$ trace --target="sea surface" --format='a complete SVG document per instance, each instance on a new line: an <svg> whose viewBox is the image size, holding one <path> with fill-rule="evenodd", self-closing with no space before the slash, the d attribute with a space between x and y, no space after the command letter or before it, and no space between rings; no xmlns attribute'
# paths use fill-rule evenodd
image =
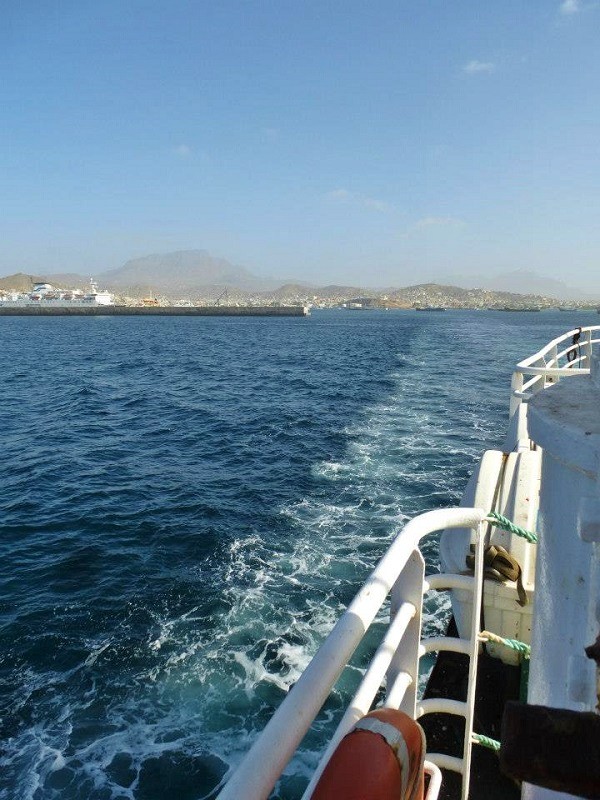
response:
<svg viewBox="0 0 600 800"><path fill-rule="evenodd" d="M0 798L8 800L201 800L215 797L230 768L236 765L403 523L417 513L456 503L483 448L500 446L505 432L511 365L566 329L600 322L596 314L557 313L320 311L305 319L177 318L0 318L0 521ZM360 671L359 654L279 784L273 797L298 800L324 741ZM427 610L426 629L430 634L445 627L449 603L443 598ZM430 571L437 568L436 537L425 546Z"/></svg>

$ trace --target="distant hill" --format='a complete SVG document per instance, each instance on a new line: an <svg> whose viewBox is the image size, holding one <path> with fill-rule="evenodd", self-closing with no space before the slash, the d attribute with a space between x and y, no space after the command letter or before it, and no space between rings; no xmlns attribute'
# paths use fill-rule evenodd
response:
<svg viewBox="0 0 600 800"><path fill-rule="evenodd" d="M22 273L15 273L15 274L0 278L0 288L8 291L29 292L35 282L47 282L60 288L88 289L90 285L90 278L74 273L48 274L42 276Z"/></svg>
<svg viewBox="0 0 600 800"><path fill-rule="evenodd" d="M225 259L214 257L204 250L190 250L159 254L154 254L130 260L121 267L103 273L97 277L103 285L126 292L134 290L147 289L158 293L165 292L172 294L180 292L193 292L210 287L219 288L228 286L248 290L264 291L277 287L279 282L258 277L246 269L232 264Z"/></svg>
<svg viewBox="0 0 600 800"><path fill-rule="evenodd" d="M434 283L429 283L410 286L391 291L389 296L400 302L410 305L439 305L451 308L486 307L508 307L541 306L548 307L554 304L554 300L547 295L533 294L523 294L512 292L473 288L466 289L451 285L442 285Z"/></svg>
<svg viewBox="0 0 600 800"><path fill-rule="evenodd" d="M0 289L8 291L25 292L30 291L34 283L43 281L44 279L38 276L34 276L22 273L18 273L1 278L0 279Z"/></svg>
<svg viewBox="0 0 600 800"><path fill-rule="evenodd" d="M278 288L265 293L270 299L277 300L286 300L297 296L305 298L315 296L335 298L348 298L360 293L370 296L375 296L381 293L379 290L367 290L359 288L355 286L339 286L335 285L323 286L318 286L296 282L291 282L278 286Z"/></svg>
<svg viewBox="0 0 600 800"><path fill-rule="evenodd" d="M562 301L571 300L583 300L590 296L580 290L571 286L560 280L544 277L528 270L515 270L493 276L458 275L450 277L449 282L456 286L467 288L477 287L483 289L500 292L509 292L515 294L537 295L556 298Z"/></svg>
<svg viewBox="0 0 600 800"><path fill-rule="evenodd" d="M459 307L545 306L556 304L555 297L562 303L589 299L557 280L543 278L531 272L520 270L491 278L473 277L458 277L444 284L430 283L405 287L369 288L346 285L315 286L296 279L285 281L259 277L243 267L237 266L222 258L214 257L205 250L186 250L160 254L154 254L130 260L120 267L94 275L100 288L114 292L118 296L142 297L152 295L169 301L188 300L203 302L241 302L259 298L267 302L310 302L313 298L326 299L328 303L340 304L353 298L379 300L393 307L432 305ZM61 288L88 288L90 276L71 273L37 275L17 274L0 279L0 290L28 291L36 280L45 280Z"/></svg>
<svg viewBox="0 0 600 800"><path fill-rule="evenodd" d="M90 285L90 276L85 276L74 273L53 273L45 276L45 280L51 284L60 288L89 289Z"/></svg>

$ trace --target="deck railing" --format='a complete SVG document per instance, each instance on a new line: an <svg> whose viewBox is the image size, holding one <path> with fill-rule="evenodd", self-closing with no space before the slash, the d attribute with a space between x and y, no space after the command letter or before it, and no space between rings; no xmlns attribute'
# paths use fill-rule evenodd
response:
<svg viewBox="0 0 600 800"><path fill-rule="evenodd" d="M436 800L441 782L440 767L462 774L462 800L468 797L471 756L483 570L484 510L471 508L455 508L428 512L417 517L406 525L330 633L290 693L286 697L219 796L219 800L265 800L316 717L346 665L386 600L390 596L390 623L303 797L308 800L335 747L358 720L372 708L381 686L385 684L384 706L400 709L415 719L427 713L459 714L465 718L465 735L462 759L438 753L427 753L425 768L430 777L426 800ZM470 639L442 637L421 641L421 614L423 596L428 590L465 589L473 592ZM467 702L441 699L418 700L419 659L427 653L444 649L470 655ZM435 575L425 578L424 561L418 545L423 537L436 531L470 527L474 532L476 552L474 575Z"/></svg>
<svg viewBox="0 0 600 800"><path fill-rule="evenodd" d="M563 378L589 374L590 360L594 345L600 343L600 338L595 338L596 334L600 334L600 326L590 326L574 329L551 341L538 352L518 363L513 373L511 388L511 405L510 412L511 418L521 403L530 399L539 391Z"/></svg>
<svg viewBox="0 0 600 800"><path fill-rule="evenodd" d="M600 331L600 326L588 326L572 330L551 341L538 352L518 363L512 375L508 433L504 445L505 451L530 449L531 445L529 438L527 418L527 403L535 394L562 379L585 375L589 375L591 358L594 346L600 343L600 337L595 338Z"/></svg>

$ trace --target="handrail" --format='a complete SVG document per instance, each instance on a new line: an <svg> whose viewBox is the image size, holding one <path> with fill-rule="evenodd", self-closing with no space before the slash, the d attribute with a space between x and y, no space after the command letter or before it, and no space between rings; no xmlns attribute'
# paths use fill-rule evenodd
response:
<svg viewBox="0 0 600 800"><path fill-rule="evenodd" d="M584 333L594 331L600 331L600 325L596 326L588 326L571 330L552 340L544 346L541 350L521 361L516 366L516 371L522 371L532 363L547 354L556 346L579 333ZM598 343L600 339L591 341L593 343ZM581 346L585 343L581 341Z"/></svg>
<svg viewBox="0 0 600 800"><path fill-rule="evenodd" d="M486 512L481 509L467 508L453 508L427 512L410 521L399 534L321 646L290 693L286 697L219 795L219 800L265 800L317 715L347 663L405 568L409 568L417 553L422 567L423 561L417 545L424 536L443 529L470 528L475 530L477 556L473 586L473 648L469 672L472 704L474 701L474 684L478 646L477 641L483 570L483 548L478 545ZM468 714L463 759L463 798L467 796L471 746L472 706ZM394 664L393 660L397 654L385 641L377 653L375 670L380 673L384 649L389 651L388 678L398 678L404 671L401 664ZM392 618L393 638L409 623L410 609L402 604L395 612L403 617L395 626ZM367 710L359 709L344 717L333 739L337 742L347 732L346 726L352 727L354 713L365 714ZM411 674L412 716L416 713L415 692L418 675L418 652L414 652L417 674ZM419 619L424 576L421 571L419 585L415 589L415 609L418 601ZM309 797L314 778L305 795ZM326 763L326 755L320 765Z"/></svg>
<svg viewBox="0 0 600 800"><path fill-rule="evenodd" d="M568 377L585 374L589 374L589 368L558 367L535 367L531 367L523 368L522 369L516 368L515 372L522 374L537 376ZM576 360L570 363L575 364ZM583 356L582 359L577 360L584 360Z"/></svg>
<svg viewBox="0 0 600 800"><path fill-rule="evenodd" d="M600 344L600 338L593 338L594 332L600 332L600 325L574 329L552 340L536 353L518 362L514 368L511 384L510 418L512 421L521 404L528 401L550 383L555 383L563 378L589 375L591 358L594 345ZM526 447L528 438L525 425L516 437L515 445L520 448ZM574 357L569 360L570 353ZM516 435L513 430L513 440Z"/></svg>

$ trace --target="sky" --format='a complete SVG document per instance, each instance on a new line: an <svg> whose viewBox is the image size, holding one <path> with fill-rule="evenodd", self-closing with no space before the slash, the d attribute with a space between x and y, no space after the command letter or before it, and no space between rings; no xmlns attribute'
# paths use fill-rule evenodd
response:
<svg viewBox="0 0 600 800"><path fill-rule="evenodd" d="M401 285L462 275L495 274L522 269L600 291L600 3L595 0L368 0L218 0L61 0L0 0L0 274L70 272L94 274L149 253L201 248L265 276L362 285Z"/></svg>

